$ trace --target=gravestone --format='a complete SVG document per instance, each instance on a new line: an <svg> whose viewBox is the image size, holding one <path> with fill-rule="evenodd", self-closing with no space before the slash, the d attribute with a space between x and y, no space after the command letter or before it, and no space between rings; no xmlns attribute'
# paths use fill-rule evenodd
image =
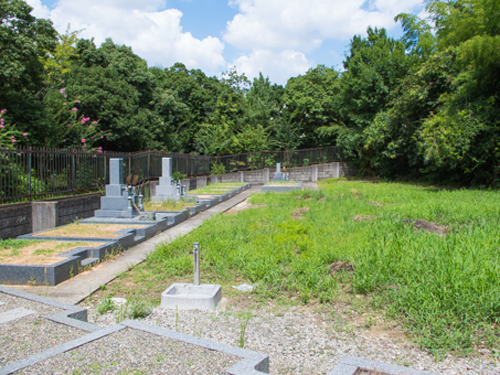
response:
<svg viewBox="0 0 500 375"><path fill-rule="evenodd" d="M126 185L123 182L123 159L119 158L115 159L110 159L109 165L110 183L106 187L106 195L101 198L101 209L95 212L96 217L131 218L140 214L132 205L133 203Z"/></svg>
<svg viewBox="0 0 500 375"><path fill-rule="evenodd" d="M165 200L176 201L178 202L180 200L181 192L181 187L176 184L172 177L172 158L162 158L162 176L159 180L159 184L156 188L156 195L152 197L152 201L156 202Z"/></svg>
<svg viewBox="0 0 500 375"><path fill-rule="evenodd" d="M283 181L289 181L289 177L288 173L282 172L281 169L281 165L282 164L278 163L276 165L276 172L273 179L274 182Z"/></svg>

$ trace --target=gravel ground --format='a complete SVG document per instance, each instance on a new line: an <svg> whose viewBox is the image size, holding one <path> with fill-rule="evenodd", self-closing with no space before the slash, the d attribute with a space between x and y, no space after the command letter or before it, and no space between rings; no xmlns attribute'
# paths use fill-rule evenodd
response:
<svg viewBox="0 0 500 375"><path fill-rule="evenodd" d="M202 348L156 335L132 329L124 329L71 351L53 357L47 360L26 368L15 374L27 374L31 375L46 374L107 374L111 375L120 374L187 374L225 374L225 370L238 362L242 358Z"/></svg>
<svg viewBox="0 0 500 375"><path fill-rule="evenodd" d="M243 335L245 348L270 355L270 374L325 374L338 364L343 356L349 355L392 364L449 375L473 375L478 374L491 375L500 373L500 364L487 355L470 358L449 356L437 363L433 357L408 341L400 328L391 325L379 317L367 320L366 316L360 318L362 323L357 324L347 320L342 314L315 310L302 307L269 306L251 310L251 316L245 328L246 317L250 310L240 310L231 306L224 298L215 311L177 311L154 308L149 316L141 321L151 324L231 345L238 346ZM89 313L89 321L102 326L113 325L117 319L113 313L100 315L91 307Z"/></svg>
<svg viewBox="0 0 500 375"><path fill-rule="evenodd" d="M0 367L41 352L86 334L88 333L83 331L44 319L45 316L54 314L62 310L42 304L0 293L0 302L5 302L0 307L0 312L4 312L10 310L18 308L23 308L34 311L35 313L11 322L0 324Z"/></svg>

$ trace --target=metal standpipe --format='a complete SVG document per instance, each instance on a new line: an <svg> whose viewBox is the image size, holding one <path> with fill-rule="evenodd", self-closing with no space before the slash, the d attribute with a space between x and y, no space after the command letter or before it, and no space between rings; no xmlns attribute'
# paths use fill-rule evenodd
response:
<svg viewBox="0 0 500 375"><path fill-rule="evenodd" d="M194 285L199 287L200 283L200 261L199 246L199 242L195 242L194 245L193 249L194 265Z"/></svg>

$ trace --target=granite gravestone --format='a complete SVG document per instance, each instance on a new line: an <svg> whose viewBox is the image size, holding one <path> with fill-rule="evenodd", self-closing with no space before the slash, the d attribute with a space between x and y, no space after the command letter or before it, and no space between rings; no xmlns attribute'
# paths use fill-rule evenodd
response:
<svg viewBox="0 0 500 375"><path fill-rule="evenodd" d="M95 217L131 218L139 214L138 210L132 207L132 200L129 196L129 193L127 187L123 182L123 167L122 169L123 159L119 158L115 159L110 159L109 165L110 183L106 187L106 195L101 198L101 209L95 212Z"/></svg>
<svg viewBox="0 0 500 375"><path fill-rule="evenodd" d="M178 186L172 178L172 158L162 158L162 176L159 180L159 184L156 188L156 195L152 197L152 201L162 201L166 200L175 201L179 202L181 194L180 186Z"/></svg>

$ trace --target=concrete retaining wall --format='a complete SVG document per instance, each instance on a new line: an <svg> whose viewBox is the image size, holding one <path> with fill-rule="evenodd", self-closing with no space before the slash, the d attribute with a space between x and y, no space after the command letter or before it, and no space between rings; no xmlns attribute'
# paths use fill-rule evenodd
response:
<svg viewBox="0 0 500 375"><path fill-rule="evenodd" d="M100 193L58 198L51 200L26 203L12 204L0 206L0 239L11 238L26 234L67 224L80 219L94 216L94 211L100 208Z"/></svg>
<svg viewBox="0 0 500 375"><path fill-rule="evenodd" d="M343 162L333 162L333 163L314 165L295 168L289 168L286 170L289 174L291 180L307 182L316 182L320 180L324 180L330 178L336 178L356 175L357 170L352 164ZM217 176L196 177L196 187L202 187L212 183L244 182L254 184L266 184L274 178L275 169L266 168L262 170L247 171L231 173ZM188 191L193 189L193 181L186 179L181 182L188 187Z"/></svg>
<svg viewBox="0 0 500 375"><path fill-rule="evenodd" d="M0 206L0 239L12 238L15 237L32 232L32 208L31 203L19 203Z"/></svg>

